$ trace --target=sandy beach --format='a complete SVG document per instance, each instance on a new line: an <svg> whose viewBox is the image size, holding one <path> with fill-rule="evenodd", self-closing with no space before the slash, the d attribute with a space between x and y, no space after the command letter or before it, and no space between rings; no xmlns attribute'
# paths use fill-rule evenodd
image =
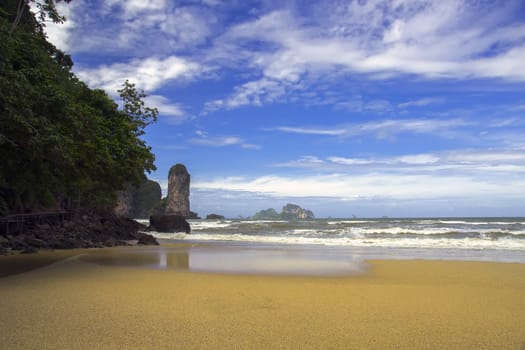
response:
<svg viewBox="0 0 525 350"><path fill-rule="evenodd" d="M369 261L364 273L337 277L200 273L174 269L163 270L129 266L98 264L79 257L84 251L47 253L40 256L14 256L0 257L0 271L12 270L14 265L27 267L0 278L0 324L2 349L523 349L525 345L525 264L440 261ZM125 253L126 249L112 249L113 254ZM32 259L33 263L21 264Z"/></svg>

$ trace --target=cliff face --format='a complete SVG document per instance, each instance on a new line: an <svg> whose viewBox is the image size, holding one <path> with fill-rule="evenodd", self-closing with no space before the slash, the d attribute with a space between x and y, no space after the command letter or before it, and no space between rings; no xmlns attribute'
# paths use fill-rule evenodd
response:
<svg viewBox="0 0 525 350"><path fill-rule="evenodd" d="M184 165L180 164L177 164L171 168L169 172L168 185L168 192L166 210L166 214L176 214L188 218L191 216L189 199L190 191L190 175Z"/></svg>
<svg viewBox="0 0 525 350"><path fill-rule="evenodd" d="M161 190L160 186L157 182L147 179L137 187L130 186L124 191L119 192L117 205L115 209L115 214L119 216L131 218L147 218L153 212L154 208L158 206L161 199Z"/></svg>
<svg viewBox="0 0 525 350"><path fill-rule="evenodd" d="M114 211L117 216L130 218L132 217L133 205L133 198L132 191L129 190L119 191L118 196L117 205L114 210Z"/></svg>

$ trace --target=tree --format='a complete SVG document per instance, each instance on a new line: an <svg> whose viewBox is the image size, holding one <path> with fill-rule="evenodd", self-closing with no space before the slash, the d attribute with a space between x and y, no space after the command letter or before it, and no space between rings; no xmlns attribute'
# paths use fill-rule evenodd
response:
<svg viewBox="0 0 525 350"><path fill-rule="evenodd" d="M155 122L158 114L158 109L145 106L144 99L146 96L143 90L139 91L136 90L135 84L129 82L129 80L126 80L123 85L122 89L118 90L118 91L123 102L123 112L132 119L135 126L137 136L140 136L144 134L144 128L154 122Z"/></svg>
<svg viewBox="0 0 525 350"><path fill-rule="evenodd" d="M45 0L41 1L31 0L18 0L16 8L16 14L12 22L10 31L9 32L10 36L19 24L24 14L24 13L28 12L32 4L37 10L36 15L39 20L40 26L45 26L45 21L48 19L55 23L62 23L66 20L65 16L59 14L56 7L56 3L62 2L69 3L72 1L70 0Z"/></svg>
<svg viewBox="0 0 525 350"><path fill-rule="evenodd" d="M133 84L126 82L121 91L124 108L120 110L115 102L102 90L90 89L71 72L72 62L70 58L47 41L40 25L30 11L23 12L17 30L11 31L19 0L7 0L0 3L0 100L0 153L2 157L0 164L0 214L66 207L71 207L73 202L90 207L111 207L116 202L116 192L130 183L139 184L144 178L144 172L155 170L154 157L149 146L140 138L144 133L145 127L156 120L157 110L144 106L144 91L138 92ZM28 6L29 1L23 1L24 6Z"/></svg>

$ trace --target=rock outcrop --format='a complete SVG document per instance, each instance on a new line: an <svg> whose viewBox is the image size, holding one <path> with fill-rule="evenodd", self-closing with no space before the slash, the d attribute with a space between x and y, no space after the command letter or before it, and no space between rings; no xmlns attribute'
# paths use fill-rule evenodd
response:
<svg viewBox="0 0 525 350"><path fill-rule="evenodd" d="M120 191L118 193L117 204L113 212L118 216L122 217L131 218L133 210L133 195L131 189Z"/></svg>
<svg viewBox="0 0 525 350"><path fill-rule="evenodd" d="M124 245L129 245L134 241L138 241L142 244L156 244L156 239L152 236L143 232L147 227L133 220L106 213L84 212L67 218L46 215L25 217L23 222L9 228L7 233L4 227L0 230L0 252L5 252L9 250L14 250L28 253L35 252L40 249L62 249L108 247Z"/></svg>
<svg viewBox="0 0 525 350"><path fill-rule="evenodd" d="M313 212L309 210L304 209L297 205L293 204L287 204L282 208L281 217L286 220L310 220L315 218Z"/></svg>
<svg viewBox="0 0 525 350"><path fill-rule="evenodd" d="M161 190L160 186L157 182L147 179L145 179L138 187L130 186L125 190L119 192L117 205L115 209L115 214L128 218L147 218L154 213L156 207L158 207L161 200Z"/></svg>
<svg viewBox="0 0 525 350"><path fill-rule="evenodd" d="M162 214L160 215L154 215L150 216L150 228L158 232L181 232L190 233L191 229L189 224L183 216L174 214Z"/></svg>
<svg viewBox="0 0 525 350"><path fill-rule="evenodd" d="M313 212L309 210L301 208L300 206L293 204L286 204L282 209L281 213L277 213L275 209L271 208L257 212L251 219L258 220L310 220L315 218Z"/></svg>
<svg viewBox="0 0 525 350"><path fill-rule="evenodd" d="M190 211L190 204L189 200L190 192L190 175L183 164L177 164L170 168L168 182L168 192L166 208L166 214L172 214L179 215L185 218L189 218L191 214Z"/></svg>

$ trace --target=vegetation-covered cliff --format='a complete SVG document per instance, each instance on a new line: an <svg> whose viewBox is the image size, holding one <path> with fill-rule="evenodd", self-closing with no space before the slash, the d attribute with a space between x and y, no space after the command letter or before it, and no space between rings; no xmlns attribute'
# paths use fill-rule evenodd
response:
<svg viewBox="0 0 525 350"><path fill-rule="evenodd" d="M129 185L124 191L120 191L117 206L115 209L115 213L120 216L131 218L149 218L149 216L156 213L156 208L160 205L161 199L161 189L160 184L152 180L146 179L141 182L139 186Z"/></svg>
<svg viewBox="0 0 525 350"><path fill-rule="evenodd" d="M31 212L54 209L87 208L111 208L116 204L116 193L130 183L137 185L144 179L144 172L154 170L154 157L151 150L141 138L145 127L156 119L157 110L145 107L142 101L144 93L137 91L134 85L126 82L120 92L123 108L119 109L116 103L102 90L90 89L72 73L72 61L70 56L59 50L47 41L43 29L42 18L37 19L29 9L27 1L3 0L0 4L0 151L2 158L0 165L0 215L11 213ZM39 14L57 22L61 19L54 9L52 1L47 1Z"/></svg>

